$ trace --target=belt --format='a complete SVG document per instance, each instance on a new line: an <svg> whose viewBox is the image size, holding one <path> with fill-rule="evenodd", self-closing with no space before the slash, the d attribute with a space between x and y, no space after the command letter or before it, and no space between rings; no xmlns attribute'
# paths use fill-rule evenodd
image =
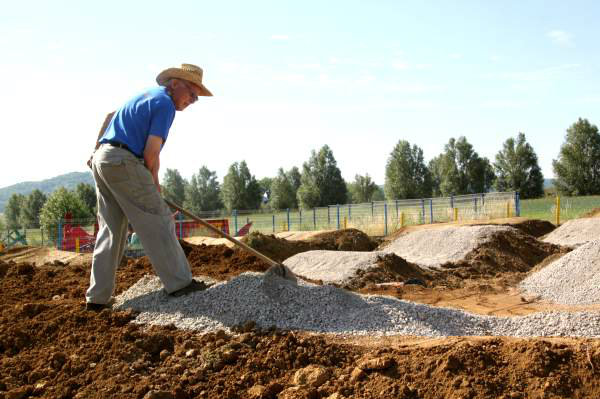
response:
<svg viewBox="0 0 600 399"><path fill-rule="evenodd" d="M125 150L129 152L135 156L136 158L143 159L143 157L138 155L133 151L126 145L120 142L114 141L108 141L103 144L107 144L110 146L120 148Z"/></svg>

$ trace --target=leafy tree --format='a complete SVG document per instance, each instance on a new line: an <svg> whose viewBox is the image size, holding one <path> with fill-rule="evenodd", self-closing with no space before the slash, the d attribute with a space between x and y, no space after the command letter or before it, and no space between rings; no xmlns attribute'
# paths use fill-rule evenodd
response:
<svg viewBox="0 0 600 399"><path fill-rule="evenodd" d="M297 193L297 198L302 207L307 208L337 204L344 204L347 199L347 188L332 152L328 145L324 145L318 153L313 149L309 161L303 164L303 171L301 175L301 184Z"/></svg>
<svg viewBox="0 0 600 399"><path fill-rule="evenodd" d="M224 206L221 200L221 190L219 182L217 180L216 172L209 170L206 166L202 166L199 170L197 174L192 175L189 185L186 186L184 206L193 213L199 213L203 211L211 211L220 209Z"/></svg>
<svg viewBox="0 0 600 399"><path fill-rule="evenodd" d="M600 136L598 132L598 128L594 125L590 124L588 120L579 118L580 119L568 128L565 142L561 147L558 159L553 161L553 167L555 175L555 179L554 183L558 191L562 192L568 195L588 195L600 193Z"/></svg>
<svg viewBox="0 0 600 399"><path fill-rule="evenodd" d="M264 177L258 181L259 186L261 191L261 197L264 202L265 198L267 202L271 200L271 186L274 179L269 177Z"/></svg>
<svg viewBox="0 0 600 399"><path fill-rule="evenodd" d="M425 164L422 149L415 145L411 147L410 143L404 140L400 140L394 148L391 153L386 166L385 189L385 194L388 199L397 199L420 198L431 196L431 175Z"/></svg>
<svg viewBox="0 0 600 399"><path fill-rule="evenodd" d="M352 203L360 203L371 202L375 193L378 189L377 185L372 181L371 177L367 174L364 176L357 174L354 181L348 185L349 196Z"/></svg>
<svg viewBox="0 0 600 399"><path fill-rule="evenodd" d="M0 213L0 232L3 232L6 228L5 221L4 223L4 218L3 214Z"/></svg>
<svg viewBox="0 0 600 399"><path fill-rule="evenodd" d="M273 179L271 187L271 200L270 204L272 209L278 209L297 208L296 190L295 189L289 173L284 172L283 168L279 168L277 177Z"/></svg>
<svg viewBox="0 0 600 399"><path fill-rule="evenodd" d="M242 161L238 164L237 162L231 165L227 174L224 178L222 190L222 199L226 209L230 211L234 209L259 209L262 199L261 190L256 178L252 176L245 161Z"/></svg>
<svg viewBox="0 0 600 399"><path fill-rule="evenodd" d="M385 193L383 187L377 184L375 192L373 194L371 201L384 201L385 199Z"/></svg>
<svg viewBox="0 0 600 399"><path fill-rule="evenodd" d="M95 215L97 210L97 200L95 187L89 184L85 183L79 183L76 187L75 192L79 198L83 201L89 211L89 213Z"/></svg>
<svg viewBox="0 0 600 399"><path fill-rule="evenodd" d="M165 173L164 180L162 187L162 193L166 198L175 203L179 205L183 204L185 200L185 190L187 183L181 175L177 169L169 169L167 168Z"/></svg>
<svg viewBox="0 0 600 399"><path fill-rule="evenodd" d="M22 206L21 211L21 223L23 227L28 228L40 228L40 213L43 206L47 198L46 195L39 190L35 188L25 199Z"/></svg>
<svg viewBox="0 0 600 399"><path fill-rule="evenodd" d="M9 198L4 211L4 215L8 229L18 229L22 227L21 220L21 213L25 200L25 196L21 194L12 194Z"/></svg>
<svg viewBox="0 0 600 399"><path fill-rule="evenodd" d="M493 169L488 159L480 157L473 149L472 145L468 143L465 137L459 137L458 141L452 137L445 146L444 152L430 162L430 170L434 175L432 181L440 185L433 189L433 192L439 193L444 196L455 195L479 193L487 192L494 182L495 177Z"/></svg>
<svg viewBox="0 0 600 399"><path fill-rule="evenodd" d="M90 218L92 216L87 208L86 204L81 199L74 191L70 191L62 187L55 191L49 196L41 210L40 217L40 223L42 227L50 237L56 237L58 221L64 219L67 212L70 212L74 220Z"/></svg>
<svg viewBox="0 0 600 399"><path fill-rule="evenodd" d="M496 155L496 161L493 166L496 172L496 189L499 191L519 191L522 199L541 197L544 193L543 187L544 183L544 179L540 168L538 164L537 156L525 137L524 133L519 133L516 140L512 138L507 139L503 145L503 149Z"/></svg>
<svg viewBox="0 0 600 399"><path fill-rule="evenodd" d="M301 184L301 174L299 170L296 166L293 166L287 173L286 171L286 175L290 181L292 186L295 193L297 192Z"/></svg>

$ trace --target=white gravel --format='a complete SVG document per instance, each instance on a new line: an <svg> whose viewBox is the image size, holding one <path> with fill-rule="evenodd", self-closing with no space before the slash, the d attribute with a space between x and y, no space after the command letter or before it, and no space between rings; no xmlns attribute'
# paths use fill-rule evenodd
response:
<svg viewBox="0 0 600 399"><path fill-rule="evenodd" d="M499 232L508 232L517 230L507 226L483 225L481 226L453 226L440 228L419 230L400 236L389 245L382 250L385 252L394 253L408 261L428 268L436 268L445 263L461 261L469 252L490 240L492 234Z"/></svg>
<svg viewBox="0 0 600 399"><path fill-rule="evenodd" d="M529 294L538 295L545 299L561 304L574 305L600 304L600 240L595 240L581 246L551 263L539 271L535 272L520 283L519 287Z"/></svg>
<svg viewBox="0 0 600 399"><path fill-rule="evenodd" d="M377 266L376 262L379 255L385 255L385 252L367 252L315 250L297 254L287 259L283 263L295 274L315 280L321 280L324 282L342 283L355 275L358 270L365 270Z"/></svg>
<svg viewBox="0 0 600 399"><path fill-rule="evenodd" d="M575 336L600 337L600 312L560 313L538 313L527 316L511 318L474 315L462 311L428 306L383 296L363 296L330 286L319 286L301 282L297 284L274 276L266 278L260 273L245 273L225 283L219 283L204 291L173 299L166 295L158 278L146 276L128 290L117 297L115 307L122 309L131 308L141 312L134 322L155 325L173 324L179 328L207 332L230 327L252 320L264 328L274 326L284 329L354 335L472 336L477 335L546 336Z"/></svg>
<svg viewBox="0 0 600 399"><path fill-rule="evenodd" d="M569 220L547 235L543 239L544 242L560 245L571 246L577 246L582 245L590 241L600 238L600 218L594 217L592 218L584 218Z"/></svg>

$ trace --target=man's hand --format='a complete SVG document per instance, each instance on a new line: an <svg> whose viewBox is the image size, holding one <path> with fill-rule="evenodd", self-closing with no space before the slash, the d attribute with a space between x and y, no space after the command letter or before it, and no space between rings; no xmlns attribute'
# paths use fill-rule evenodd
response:
<svg viewBox="0 0 600 399"><path fill-rule="evenodd" d="M161 148L163 143L163 139L159 136L149 135L144 149L144 159L145 165L151 173L155 184L159 192L161 192L161 189L159 181L158 174L160 166L160 161L159 157Z"/></svg>

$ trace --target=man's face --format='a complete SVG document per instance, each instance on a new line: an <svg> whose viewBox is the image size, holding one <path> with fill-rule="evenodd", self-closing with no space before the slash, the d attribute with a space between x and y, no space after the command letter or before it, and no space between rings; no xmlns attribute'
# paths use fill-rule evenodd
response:
<svg viewBox="0 0 600 399"><path fill-rule="evenodd" d="M192 104L197 101L198 97L201 93L201 89L194 84L183 80L178 79L173 83L171 91L171 96L174 103L177 111L181 111L185 109L188 105Z"/></svg>

